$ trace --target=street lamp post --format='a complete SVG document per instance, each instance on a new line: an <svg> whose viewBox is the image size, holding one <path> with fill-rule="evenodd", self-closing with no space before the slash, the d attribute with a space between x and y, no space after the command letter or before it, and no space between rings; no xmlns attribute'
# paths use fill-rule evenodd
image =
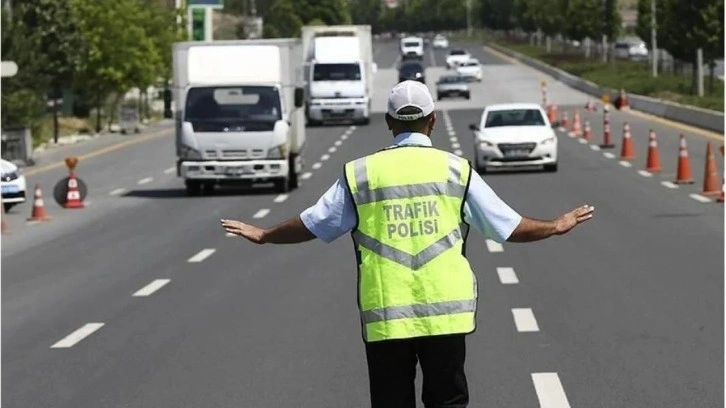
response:
<svg viewBox="0 0 726 408"><path fill-rule="evenodd" d="M465 0L466 2L466 9L467 29L467 36L470 37L472 36L472 32L471 13L471 0Z"/></svg>
<svg viewBox="0 0 726 408"><path fill-rule="evenodd" d="M651 0L651 37L652 59L652 76L657 78L658 74L658 59L657 44L656 11L656 0Z"/></svg>

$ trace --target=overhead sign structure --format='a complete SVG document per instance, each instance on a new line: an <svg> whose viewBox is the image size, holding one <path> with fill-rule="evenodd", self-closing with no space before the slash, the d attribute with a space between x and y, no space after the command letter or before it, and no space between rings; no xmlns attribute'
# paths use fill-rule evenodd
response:
<svg viewBox="0 0 726 408"><path fill-rule="evenodd" d="M195 41L213 41L213 22L212 15L214 9L223 9L224 0L187 0L188 20L188 29L189 37Z"/></svg>
<svg viewBox="0 0 726 408"><path fill-rule="evenodd" d="M12 77L16 75L18 71L18 67L16 63L13 61L2 61L0 64L1 77Z"/></svg>

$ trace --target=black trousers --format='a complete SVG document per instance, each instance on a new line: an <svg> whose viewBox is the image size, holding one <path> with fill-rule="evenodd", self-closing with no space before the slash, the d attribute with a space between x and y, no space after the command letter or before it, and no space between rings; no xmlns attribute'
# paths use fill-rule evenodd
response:
<svg viewBox="0 0 726 408"><path fill-rule="evenodd" d="M465 335L447 335L365 343L368 366L372 408L416 408L415 382L416 366L419 361L423 375L422 399L425 408L463 408L468 405L469 397L464 368L466 350L465 343Z"/></svg>

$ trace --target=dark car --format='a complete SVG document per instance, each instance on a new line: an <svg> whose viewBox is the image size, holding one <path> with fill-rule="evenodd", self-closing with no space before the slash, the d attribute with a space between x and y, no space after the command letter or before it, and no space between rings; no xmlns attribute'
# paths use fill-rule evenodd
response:
<svg viewBox="0 0 726 408"><path fill-rule="evenodd" d="M425 71L423 66L421 63L414 61L408 61L402 63L399 67L399 82L407 80L413 80L418 81L425 84Z"/></svg>

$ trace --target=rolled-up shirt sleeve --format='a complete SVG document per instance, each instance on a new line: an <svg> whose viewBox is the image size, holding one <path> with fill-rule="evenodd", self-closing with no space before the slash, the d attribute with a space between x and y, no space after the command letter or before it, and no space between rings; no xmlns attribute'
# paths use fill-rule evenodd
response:
<svg viewBox="0 0 726 408"><path fill-rule="evenodd" d="M320 198L317 203L303 211L300 215L301 220L308 230L319 239L327 243L331 242L343 235L349 232L355 227L356 219L355 208L350 196L345 180L341 178L336 181Z"/></svg>
<svg viewBox="0 0 726 408"><path fill-rule="evenodd" d="M471 177L468 194L464 207L464 211L465 221L474 227L483 235L496 241L501 243L507 240L521 221L522 217L501 199L481 177L478 173L473 172Z"/></svg>

